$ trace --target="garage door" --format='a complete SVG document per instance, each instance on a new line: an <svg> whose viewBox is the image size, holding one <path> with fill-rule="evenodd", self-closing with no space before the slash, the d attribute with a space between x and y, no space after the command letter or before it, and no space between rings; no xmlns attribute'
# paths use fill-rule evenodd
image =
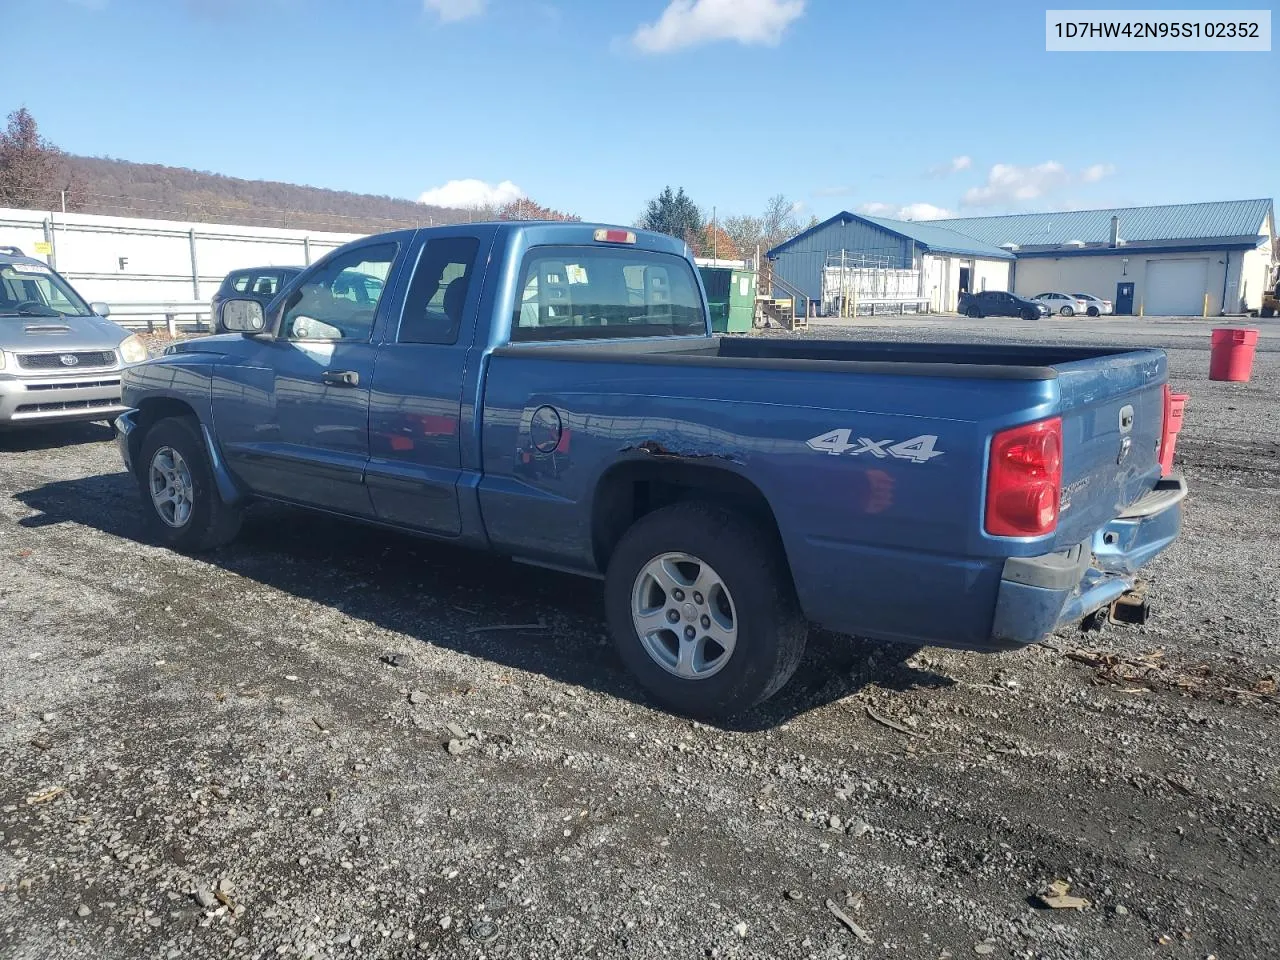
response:
<svg viewBox="0 0 1280 960"><path fill-rule="evenodd" d="M1200 316L1203 312L1208 270L1208 258L1148 260L1144 296L1145 314L1159 316Z"/></svg>

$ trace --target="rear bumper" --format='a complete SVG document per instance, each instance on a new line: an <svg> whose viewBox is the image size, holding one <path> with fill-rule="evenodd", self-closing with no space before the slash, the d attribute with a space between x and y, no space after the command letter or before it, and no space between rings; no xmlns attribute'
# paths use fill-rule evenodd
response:
<svg viewBox="0 0 1280 960"><path fill-rule="evenodd" d="M13 427L85 420L109 420L128 409L121 404L120 370L107 370L100 372L82 372L74 377L0 378L0 427Z"/></svg>
<svg viewBox="0 0 1280 960"><path fill-rule="evenodd" d="M1162 479L1156 488L1094 534L1092 540L1053 554L1030 558L1012 558L1004 562L990 637L993 649L1013 648L1037 642L1061 626L1074 623L1103 608L1134 587L1139 569L1170 545L1180 531L1181 505L1187 491L1185 480L1177 475Z"/></svg>

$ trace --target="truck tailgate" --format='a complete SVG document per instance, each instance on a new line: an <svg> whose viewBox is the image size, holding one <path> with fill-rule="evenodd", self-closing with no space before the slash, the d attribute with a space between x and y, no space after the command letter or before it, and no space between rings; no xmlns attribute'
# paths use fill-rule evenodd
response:
<svg viewBox="0 0 1280 960"><path fill-rule="evenodd" d="M1056 547L1067 548L1085 540L1155 486L1160 476L1159 452L1164 412L1163 394L1167 376L1167 360L1162 350L1137 350L1057 365L1063 426L1063 484Z"/></svg>

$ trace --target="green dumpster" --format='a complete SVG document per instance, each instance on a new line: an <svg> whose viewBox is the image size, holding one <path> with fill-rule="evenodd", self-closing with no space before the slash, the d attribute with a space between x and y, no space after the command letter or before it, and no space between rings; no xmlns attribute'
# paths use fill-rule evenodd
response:
<svg viewBox="0 0 1280 960"><path fill-rule="evenodd" d="M756 295L756 274L752 271L712 266L700 266L699 270L706 290L713 332L722 333L728 332L735 333L747 332L752 330Z"/></svg>

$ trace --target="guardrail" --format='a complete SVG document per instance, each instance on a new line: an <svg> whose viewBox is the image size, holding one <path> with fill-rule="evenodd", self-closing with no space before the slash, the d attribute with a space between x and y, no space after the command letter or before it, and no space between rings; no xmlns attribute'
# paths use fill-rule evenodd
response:
<svg viewBox="0 0 1280 960"><path fill-rule="evenodd" d="M211 328L205 317L211 317L211 307L208 301L167 301L163 302L136 302L108 304L111 318L124 327L131 329L140 329L145 326L147 332L155 332L157 317L163 317L169 336L177 336L179 324L178 318L188 316L194 318L187 325L193 326L196 332L203 332ZM145 319L120 320L119 317L145 317Z"/></svg>

